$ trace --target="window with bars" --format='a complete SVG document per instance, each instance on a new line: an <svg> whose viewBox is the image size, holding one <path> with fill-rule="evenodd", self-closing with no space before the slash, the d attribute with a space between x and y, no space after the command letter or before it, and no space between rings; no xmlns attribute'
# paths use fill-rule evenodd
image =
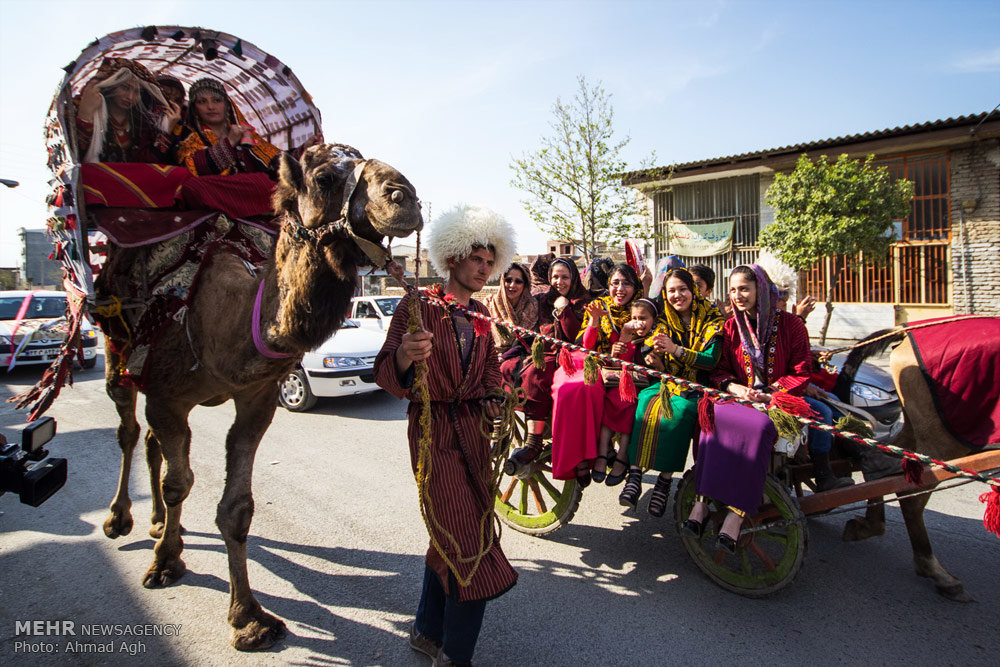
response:
<svg viewBox="0 0 1000 667"><path fill-rule="evenodd" d="M758 174L674 186L671 190L658 192L653 196L655 235L655 247L657 258L669 254L667 243L667 228L669 221L674 220L694 225L708 223L734 221L732 252L712 257L680 257L687 266L700 263L711 266L718 277L724 277L737 265L755 262L759 253L756 243L760 227L760 178ZM717 286L714 294L720 294Z"/></svg>
<svg viewBox="0 0 1000 667"><path fill-rule="evenodd" d="M950 186L950 156L947 150L894 156L878 160L877 164L887 166L894 177L913 180L915 194L909 215L902 223L902 241L893 245L884 266L857 256L850 261L843 257L829 258L821 261L802 274L805 291L818 297L826 295L830 281L839 268L843 268L834 289L834 300L840 302L921 304L949 304Z"/></svg>

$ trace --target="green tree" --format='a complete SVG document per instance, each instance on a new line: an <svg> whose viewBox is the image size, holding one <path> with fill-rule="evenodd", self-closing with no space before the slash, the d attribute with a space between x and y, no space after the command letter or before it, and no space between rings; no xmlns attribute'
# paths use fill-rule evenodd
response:
<svg viewBox="0 0 1000 667"><path fill-rule="evenodd" d="M551 135L543 137L538 150L513 159L509 166L515 174L510 184L528 195L521 203L539 228L556 238L581 240L581 250L586 260L591 261L596 245L602 243L618 244L630 236L647 240L652 236L651 227L644 217L645 210L635 192L621 186L621 175L629 169L621 154L630 141L629 136L616 140L613 126L614 114L611 97L599 83L591 87L580 75L576 96L567 104L558 98L552 108ZM652 154L644 163L654 161Z"/></svg>
<svg viewBox="0 0 1000 667"><path fill-rule="evenodd" d="M914 184L904 179L894 180L887 168L874 166L874 154L862 161L850 159L845 153L832 165L824 154L813 162L803 153L792 172L776 175L766 194L766 202L775 209L775 221L760 232L759 243L773 252L783 261L798 271L804 270L822 259L839 255L850 261L883 264L887 261L893 238L893 222L909 215ZM831 276L826 299L826 316L820 336L820 344L824 344L832 313L833 291L845 266L841 261L835 274Z"/></svg>

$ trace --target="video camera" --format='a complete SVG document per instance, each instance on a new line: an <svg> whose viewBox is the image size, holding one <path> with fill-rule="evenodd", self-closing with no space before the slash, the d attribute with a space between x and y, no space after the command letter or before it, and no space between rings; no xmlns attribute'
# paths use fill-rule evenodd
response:
<svg viewBox="0 0 1000 667"><path fill-rule="evenodd" d="M51 417L44 417L23 428L20 448L15 444L8 444L5 436L0 433L0 496L9 491L18 493L21 503L37 507L59 490L64 484L67 478L67 460L63 458L46 458L49 452L41 447L53 438L56 432L56 421Z"/></svg>

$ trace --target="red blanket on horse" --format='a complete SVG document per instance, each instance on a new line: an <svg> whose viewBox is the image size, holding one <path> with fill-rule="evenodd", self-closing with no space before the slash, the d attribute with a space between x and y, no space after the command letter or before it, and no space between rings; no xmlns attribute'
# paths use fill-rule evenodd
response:
<svg viewBox="0 0 1000 667"><path fill-rule="evenodd" d="M939 413L947 429L962 443L974 449L980 449L989 444L1000 443L1000 335L1000 318L985 317L970 318L912 330L908 332L917 360L929 386ZM923 324L934 320L909 324Z"/></svg>

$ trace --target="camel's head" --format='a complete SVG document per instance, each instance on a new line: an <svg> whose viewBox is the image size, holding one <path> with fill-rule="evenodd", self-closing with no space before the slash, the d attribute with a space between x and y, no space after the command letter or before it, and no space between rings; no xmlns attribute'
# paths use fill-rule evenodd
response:
<svg viewBox="0 0 1000 667"><path fill-rule="evenodd" d="M377 160L365 160L355 148L341 144L327 144L308 148L298 162L286 153L282 155L274 201L276 210L298 221L307 232L299 233L312 236L319 245L329 244L340 229L346 228L358 239L380 245L384 237L405 237L423 227L420 203L411 183L394 168Z"/></svg>

